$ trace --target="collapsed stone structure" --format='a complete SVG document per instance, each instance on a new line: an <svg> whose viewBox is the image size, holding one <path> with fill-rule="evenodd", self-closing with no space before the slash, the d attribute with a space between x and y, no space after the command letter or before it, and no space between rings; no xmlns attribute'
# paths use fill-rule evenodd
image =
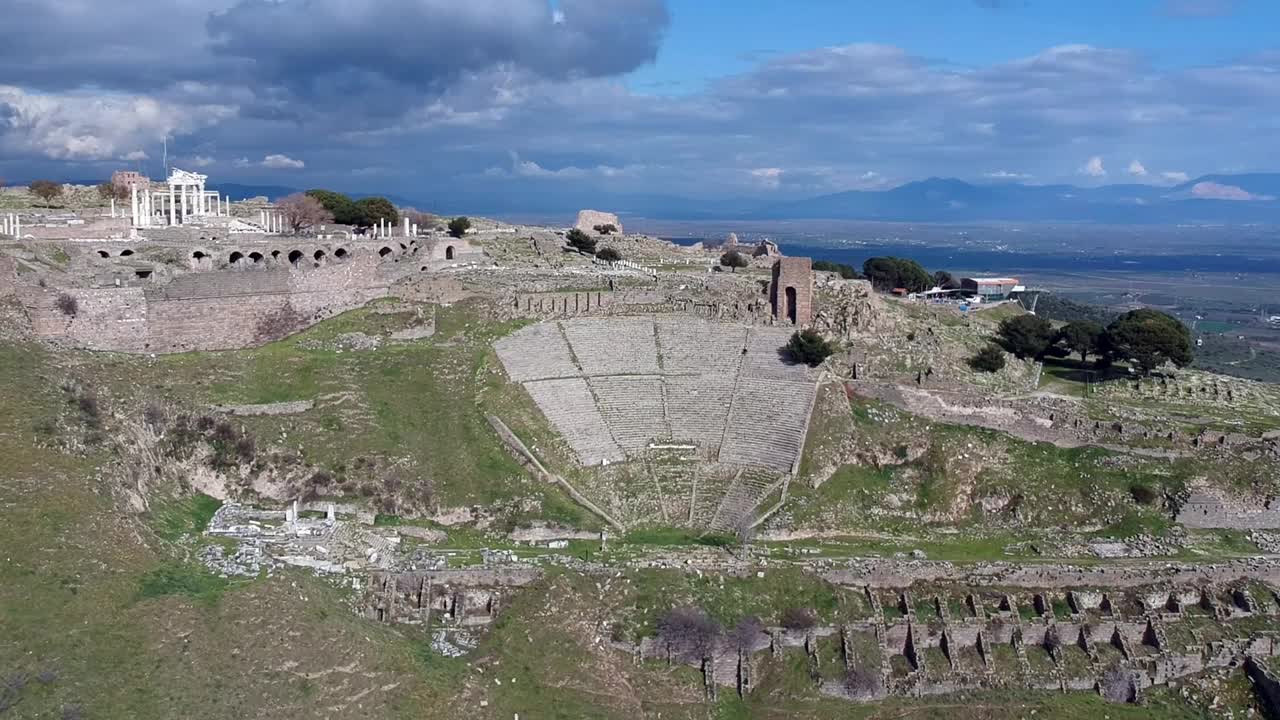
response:
<svg viewBox="0 0 1280 720"><path fill-rule="evenodd" d="M839 672L816 678L822 693L857 701L874 701L890 696L923 696L995 688L1098 692L1115 701L1137 702L1143 690L1213 669L1238 668L1247 658L1264 659L1280 655L1280 633L1256 630L1258 619L1274 622L1280 610L1273 589L1265 585L1239 583L1221 586L1141 587L1124 590L1013 591L944 587L917 593L910 589L890 590L862 587L868 619L831 626L816 626L804 629L766 628L756 638L720 637L704 658L678 658L702 668L709 687L730 687L742 694L750 692L758 654L803 651L814 668L835 665ZM673 649L657 638L647 638L637 645L614 643L617 648L651 660L673 660ZM1215 629L1203 640L1199 632L1210 625Z"/></svg>
<svg viewBox="0 0 1280 720"><path fill-rule="evenodd" d="M595 228L607 225L613 225L615 234L623 234L624 230L621 222L616 214L592 210L583 210L578 213L574 228L590 234L601 234Z"/></svg>

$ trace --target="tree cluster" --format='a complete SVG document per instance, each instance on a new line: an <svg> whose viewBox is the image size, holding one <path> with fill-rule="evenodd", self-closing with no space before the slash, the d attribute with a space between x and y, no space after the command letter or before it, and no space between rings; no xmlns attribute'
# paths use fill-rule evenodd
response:
<svg viewBox="0 0 1280 720"><path fill-rule="evenodd" d="M611 223L606 223L604 224L596 225L593 229L598 233L604 235L609 235L618 231L617 226Z"/></svg>
<svg viewBox="0 0 1280 720"><path fill-rule="evenodd" d="M886 291L902 288L910 292L920 292L930 289L934 283L934 277L914 260L887 256L869 258L864 262L863 273L877 290Z"/></svg>
<svg viewBox="0 0 1280 720"><path fill-rule="evenodd" d="M862 278L862 274L855 268L851 265L824 260L818 260L813 262L812 267L814 271L834 272L844 279L858 279Z"/></svg>
<svg viewBox="0 0 1280 720"><path fill-rule="evenodd" d="M331 224L335 222L334 214L324 206L320 200L313 196L300 193L296 193L279 200L277 205L287 224L294 233L298 233L320 225Z"/></svg>
<svg viewBox="0 0 1280 720"><path fill-rule="evenodd" d="M1039 316L1023 315L1002 321L997 334L1000 347L1020 358L1041 358L1059 349L1079 354L1082 362L1087 362L1090 355L1096 356L1097 362L1105 365L1115 361L1127 361L1139 373L1146 375L1167 362L1181 368L1191 364L1193 353L1190 331L1176 317L1151 309L1140 309L1125 313L1105 327L1091 320L1076 320L1056 330L1049 321Z"/></svg>
<svg viewBox="0 0 1280 720"><path fill-rule="evenodd" d="M311 189L304 194L314 198L332 215L334 223L359 227L370 227L383 221L393 225L399 223L400 215L394 204L384 197L367 197L355 200L345 194L323 189Z"/></svg>
<svg viewBox="0 0 1280 720"><path fill-rule="evenodd" d="M621 260L622 256L620 252L614 248L610 247L606 247L599 249L596 253L596 257L607 262L617 262Z"/></svg>

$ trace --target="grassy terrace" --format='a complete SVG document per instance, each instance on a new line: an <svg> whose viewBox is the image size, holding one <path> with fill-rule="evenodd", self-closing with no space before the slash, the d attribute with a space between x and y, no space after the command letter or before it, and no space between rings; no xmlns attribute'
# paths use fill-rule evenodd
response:
<svg viewBox="0 0 1280 720"><path fill-rule="evenodd" d="M320 467L340 479L351 478L353 492L370 466L399 468L424 497L446 507L481 505L492 508L510 524L538 519L594 528L594 522L561 493L531 480L501 445L484 418L486 413L498 414L529 444L547 452L549 462L557 460L556 440L526 394L506 384L490 342L518 326L480 321L474 307L464 304L447 308L420 307L421 314L436 316L436 334L430 339L401 343L386 341L388 333L417 323L416 313L378 304L343 315L283 341L248 350L161 356L153 359L105 354L78 357L71 374L104 389L137 412L145 402L160 400L193 409L215 404L255 404L311 400L315 408L299 414L234 418L266 447L293 450L308 464ZM352 332L384 339L377 349L345 350L341 340Z"/></svg>
<svg viewBox="0 0 1280 720"><path fill-rule="evenodd" d="M792 484L790 515L797 526L830 529L857 527L867 530L892 530L924 520L954 527L1033 527L1115 525L1117 530L1140 529L1159 533L1168 527L1167 515L1150 500L1145 504L1135 500L1135 488L1149 489L1155 497L1181 492L1187 480L1203 471L1203 466L1194 460L1155 460L1094 448L1059 448L1048 443L1030 443L990 430L932 423L878 403L855 400L851 405L829 404L827 394L821 407L829 413L814 419L816 439L808 447L799 483ZM848 462L816 488L806 488L806 473L820 463L814 458L839 441L836 435L845 432ZM829 465L831 456L820 459Z"/></svg>

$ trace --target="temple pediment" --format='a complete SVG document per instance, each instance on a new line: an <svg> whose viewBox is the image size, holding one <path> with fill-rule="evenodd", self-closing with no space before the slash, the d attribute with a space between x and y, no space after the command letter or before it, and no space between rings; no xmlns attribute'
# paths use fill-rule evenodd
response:
<svg viewBox="0 0 1280 720"><path fill-rule="evenodd" d="M203 185L207 180L208 176L179 169L173 168L170 173L167 182L172 185Z"/></svg>

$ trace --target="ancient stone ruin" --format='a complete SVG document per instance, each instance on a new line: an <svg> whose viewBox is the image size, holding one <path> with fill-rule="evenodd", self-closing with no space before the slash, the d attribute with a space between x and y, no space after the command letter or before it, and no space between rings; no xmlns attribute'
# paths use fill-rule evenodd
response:
<svg viewBox="0 0 1280 720"><path fill-rule="evenodd" d="M814 282L811 259L807 258L781 258L774 263L771 287L770 291L774 317L781 322L805 328L811 324L813 309L813 294Z"/></svg>
<svg viewBox="0 0 1280 720"><path fill-rule="evenodd" d="M601 231L596 229L611 225L615 228L610 234L624 234L623 225L616 214L592 210L583 210L578 213L574 228L589 234L601 234Z"/></svg>

